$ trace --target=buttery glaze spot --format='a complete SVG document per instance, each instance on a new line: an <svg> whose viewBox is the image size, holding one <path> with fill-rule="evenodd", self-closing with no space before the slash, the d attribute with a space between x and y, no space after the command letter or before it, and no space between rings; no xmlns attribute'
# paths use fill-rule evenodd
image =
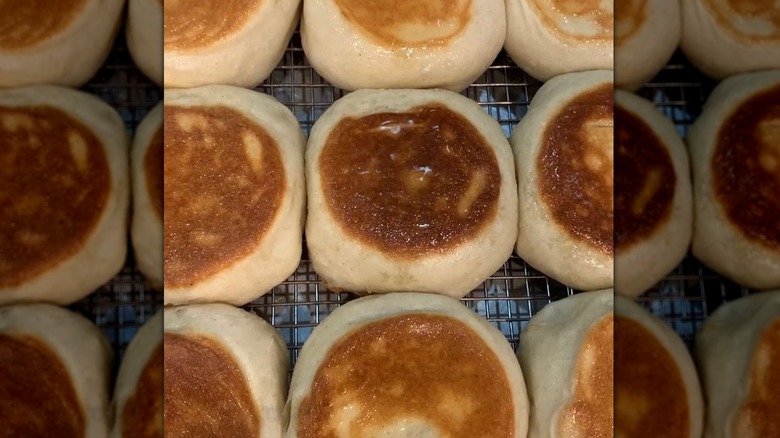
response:
<svg viewBox="0 0 780 438"><path fill-rule="evenodd" d="M495 215L501 186L500 171L495 154L480 132L465 118L441 104L430 104L399 113L381 113L343 119L331 132L319 157L320 179L328 208L344 231L389 255L401 258L413 258L448 251L480 232Z"/></svg>
<svg viewBox="0 0 780 438"><path fill-rule="evenodd" d="M201 107L183 107L166 105L164 119L164 260L164 279L166 287L181 287L197 283L231 266L256 248L275 219L286 188L285 172L279 147L265 129L236 110L223 106Z"/></svg>
<svg viewBox="0 0 780 438"><path fill-rule="evenodd" d="M616 141L615 174L615 241L618 251L624 250L649 237L670 219L675 194L676 176L671 158L667 150L653 131L644 121L618 104L615 108Z"/></svg>
<svg viewBox="0 0 780 438"><path fill-rule="evenodd" d="M690 417L687 401L688 397L680 371L671 355L652 333L635 321L618 315L615 319L615 422L616 436L639 438L653 438L657 437L678 438L689 437Z"/></svg>
<svg viewBox="0 0 780 438"><path fill-rule="evenodd" d="M12 288L49 270L76 253L92 233L100 218L111 190L110 171L102 144L89 128L59 109L46 106L17 108L0 106L0 207L0 254L13 254L13 257L0 257L0 288Z"/></svg>
<svg viewBox="0 0 780 438"><path fill-rule="evenodd" d="M261 415L255 406L247 379L231 354L218 343L210 338L198 335L166 333L164 339L164 428L165 438L207 437L258 437L261 425Z"/></svg>
<svg viewBox="0 0 780 438"><path fill-rule="evenodd" d="M614 315L610 314L595 323L588 332L578 356L572 402L563 408L559 418L558 436L598 438L612 438L614 434L614 337Z"/></svg>
<svg viewBox="0 0 780 438"><path fill-rule="evenodd" d="M780 317L767 327L756 347L749 376L749 391L744 402L736 413L733 428L733 436L748 438L780 437L780 418L777 414L780 410Z"/></svg>
<svg viewBox="0 0 780 438"><path fill-rule="evenodd" d="M334 0L342 15L348 20L354 23L380 44L391 46L441 46L461 33L468 25L471 19L472 4L473 0L428 0L423 2L416 0Z"/></svg>
<svg viewBox="0 0 780 438"><path fill-rule="evenodd" d="M720 25L735 37L751 44L777 44L780 40L780 8L775 0L705 0L703 1Z"/></svg>
<svg viewBox="0 0 780 438"><path fill-rule="evenodd" d="M165 0L164 5L164 46L166 50L194 50L212 45L239 31L265 0Z"/></svg>
<svg viewBox="0 0 780 438"><path fill-rule="evenodd" d="M607 43L611 45L613 38L614 19L613 14L613 2L601 0L528 0L529 4L549 30L555 32L557 36L572 41L595 41Z"/></svg>
<svg viewBox="0 0 780 438"><path fill-rule="evenodd" d="M556 115L545 130L536 165L539 175L539 189L543 200L550 210L552 219L570 236L609 256L614 254L613 235L613 88L611 84L604 84L577 96Z"/></svg>
<svg viewBox="0 0 780 438"><path fill-rule="evenodd" d="M731 222L744 236L775 252L780 252L780 86L775 86L748 99L727 118L720 129L711 164L713 187L717 200Z"/></svg>
<svg viewBox="0 0 780 438"><path fill-rule="evenodd" d="M365 324L345 335L332 346L314 377L309 395L300 404L297 426L299 438L332 438L377 436L405 425L422 430L445 437L506 438L514 436L514 407L508 380L498 357L472 329L460 321L446 316L430 314L410 314L391 317Z"/></svg>
<svg viewBox="0 0 780 438"><path fill-rule="evenodd" d="M142 371L133 396L128 399L125 405L122 418L122 436L137 438L160 438L163 434L163 344L160 343Z"/></svg>
<svg viewBox="0 0 780 438"><path fill-rule="evenodd" d="M163 165L163 129L161 125L155 133L151 141L144 158L145 180L148 193L155 212L162 221L163 216L163 193L164 187L163 178L164 174Z"/></svg>
<svg viewBox="0 0 780 438"><path fill-rule="evenodd" d="M30 336L0 334L0 404L0 417L3 423L0 429L0 438L37 437L82 438L86 431L85 414L72 383L70 376L56 353L47 345L38 339Z"/></svg>
<svg viewBox="0 0 780 438"><path fill-rule="evenodd" d="M615 45L620 46L630 39L635 34L639 31L647 18L647 6L648 0L616 0L614 7L615 31Z"/></svg>
<svg viewBox="0 0 780 438"><path fill-rule="evenodd" d="M37 45L51 38L66 29L74 20L86 5L88 0L5 0L0 3L0 51L4 50L8 51L23 50Z"/></svg>

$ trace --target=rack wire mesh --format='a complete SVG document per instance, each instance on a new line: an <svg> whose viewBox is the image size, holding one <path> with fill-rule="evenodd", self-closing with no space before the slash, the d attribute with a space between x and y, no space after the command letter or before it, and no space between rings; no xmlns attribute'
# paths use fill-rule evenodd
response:
<svg viewBox="0 0 780 438"><path fill-rule="evenodd" d="M640 305L667 321L690 347L693 342L694 336L706 318L723 303L749 294L751 291L724 278L704 266L689 254L677 268L638 300ZM693 68L682 53L678 51L657 76L637 93L653 102L677 127L680 134L684 139L690 126L701 114L703 105L717 83Z"/></svg>
<svg viewBox="0 0 780 438"><path fill-rule="evenodd" d="M502 331L515 348L520 333L531 318L546 305L576 292L539 272L514 254L497 272L463 299L464 304L486 318ZM355 298L354 294L333 292L327 289L313 270L304 244L303 260L293 275L266 295L245 306L274 325L286 341L294 364L299 351L314 327L337 307ZM639 300L641 305L664 319L690 344L695 333L708 315L723 302L745 295L750 292L724 279L689 257L666 278ZM71 307L93 319L105 332L120 357L140 325L162 307L162 297L147 287L136 267L131 252L121 273L94 294ZM272 75L257 91L272 95L292 110L307 135L315 121L344 92L331 86L316 73L307 61L296 32L281 62ZM131 133L146 114L161 99L161 92L134 67L121 34L104 68L84 89L99 96L117 108ZM542 84L526 75L503 51L486 72L462 94L477 102L499 122L507 136L526 113L530 102ZM679 52L655 79L638 93L652 101L676 124L682 136L699 114L703 103L715 84L694 70Z"/></svg>
<svg viewBox="0 0 780 438"><path fill-rule="evenodd" d="M119 274L93 294L71 306L72 310L77 311L96 323L108 338L115 352L115 368L118 367L125 350L140 326L149 318L162 308L162 294L155 292L145 284L143 277L137 269L129 240L128 241L129 252L125 265ZM81 90L96 95L116 109L125 123L126 129L131 136L134 132L137 126L153 106L162 99L162 91L146 78L134 65L125 43L124 32L120 32L108 58L98 73Z"/></svg>

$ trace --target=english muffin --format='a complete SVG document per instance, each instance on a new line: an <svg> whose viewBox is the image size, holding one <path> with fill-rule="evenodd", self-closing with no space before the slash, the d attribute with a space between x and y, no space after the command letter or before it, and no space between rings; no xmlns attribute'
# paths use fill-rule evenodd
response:
<svg viewBox="0 0 780 438"><path fill-rule="evenodd" d="M62 87L42 86L0 91L0 206L0 261L0 304L23 301L44 301L62 304L69 304L83 298L116 275L124 265L127 249L129 191L128 158L128 139L124 124L115 110L94 96Z"/></svg>
<svg viewBox="0 0 780 438"><path fill-rule="evenodd" d="M304 3L301 25L302 44L308 60L319 74L336 87L349 90L373 88L443 88L458 91L465 89L488 68L500 51L504 41L506 25L504 0L431 0L423 2L412 0L393 1L383 0L368 2L360 0L309 0Z"/></svg>
<svg viewBox="0 0 780 438"><path fill-rule="evenodd" d="M293 32L297 25L300 12L300 0L271 1L257 0L166 0L164 4L164 88L184 88L218 84L253 88L267 79L282 57Z"/></svg>
<svg viewBox="0 0 780 438"><path fill-rule="evenodd" d="M693 217L693 203L688 154L684 144L672 122L664 116L649 102L628 92L617 90L615 96L615 246L615 291L620 294L633 297L641 295L671 271L686 255L691 241Z"/></svg>
<svg viewBox="0 0 780 438"><path fill-rule="evenodd" d="M111 438L160 438L163 434L163 359L164 355L163 338L163 311L159 311L140 328L133 338L124 354L116 382L113 399L113 424L110 435Z"/></svg>
<svg viewBox="0 0 780 438"><path fill-rule="evenodd" d="M639 88L652 78L663 68L679 45L681 34L681 16L679 0L617 0L615 4L615 82L616 86L632 91Z"/></svg>
<svg viewBox="0 0 780 438"><path fill-rule="evenodd" d="M458 297L464 296L502 266L510 255L516 236L517 198L511 150L500 126L474 102L456 93L440 90L361 90L343 97L323 114L312 129L306 152L306 169L309 203L306 233L309 253L314 269L331 289L367 293L410 291L438 293Z"/></svg>
<svg viewBox="0 0 780 438"><path fill-rule="evenodd" d="M701 115L689 130L688 139L694 179L695 217L692 250L694 255L709 267L738 283L754 289L780 288L780 71L769 71L732 77L720 83L707 100Z"/></svg>
<svg viewBox="0 0 780 438"><path fill-rule="evenodd" d="M614 22L612 1L551 0L506 0L507 18L505 48L516 64L535 78L544 81L561 74L582 71L613 68L613 56Z"/></svg>
<svg viewBox="0 0 780 438"><path fill-rule="evenodd" d="M642 437L697 438L702 436L704 409L701 389L695 367L687 348L677 333L663 321L651 314L629 299L617 295L615 299L614 353L615 361L615 437Z"/></svg>
<svg viewBox="0 0 780 438"><path fill-rule="evenodd" d="M707 402L705 437L710 438L743 437L750 438L780 436L780 418L776 414L780 409L780 291L757 293L722 305L707 319L696 336L696 356Z"/></svg>
<svg viewBox="0 0 780 438"><path fill-rule="evenodd" d="M289 394L290 422L286 436L290 438L376 436L400 437L423 436L481 437L526 437L528 422L528 399L521 369L508 342L494 326L452 298L429 294L405 293L360 298L336 309L313 331L301 350L293 375Z"/></svg>
<svg viewBox="0 0 780 438"><path fill-rule="evenodd" d="M707 75L717 79L748 72L771 69L780 69L780 7L776 2L747 0L687 0L682 2L682 32L681 47L691 63Z"/></svg>
<svg viewBox="0 0 780 438"><path fill-rule="evenodd" d="M290 111L272 97L244 89L226 86L210 86L184 90L166 90L164 112L164 203L163 224L164 252L164 300L166 304L182 304L200 302L221 302L243 305L264 294L290 276L300 263L306 197L303 168L304 137L297 120Z"/></svg>
<svg viewBox="0 0 780 438"><path fill-rule="evenodd" d="M163 85L163 49L164 35L163 0L129 0L126 28L126 40L129 51L135 63L146 76L158 85Z"/></svg>
<svg viewBox="0 0 780 438"><path fill-rule="evenodd" d="M613 84L611 70L565 74L548 81L533 98L527 114L515 128L510 140L516 159L520 207L518 240L516 247L517 254L535 268L570 287L587 291L613 287Z"/></svg>
<svg viewBox="0 0 780 438"><path fill-rule="evenodd" d="M25 437L102 438L107 435L109 427L109 378L113 353L104 335L95 325L81 316L59 307L46 304L20 304L0 307L0 376L0 425L0 437L7 438Z"/></svg>
<svg viewBox="0 0 780 438"><path fill-rule="evenodd" d="M253 313L224 304L208 304L179 307L166 307L164 315L164 428L166 436L209 436L270 438L282 436L285 425L283 413L287 391L288 367L289 356L285 344L272 326Z"/></svg>
<svg viewBox="0 0 780 438"><path fill-rule="evenodd" d="M159 103L149 113L137 128L131 151L131 167L133 190L133 212L131 231L132 242L138 267L152 287L162 291L163 283L163 127L163 104Z"/></svg>
<svg viewBox="0 0 780 438"><path fill-rule="evenodd" d="M114 38L120 25L120 19L124 6L124 0L70 0L48 1L7 0L0 3L0 84L0 88L48 84L79 87L92 78L104 62L112 47Z"/></svg>
<svg viewBox="0 0 780 438"><path fill-rule="evenodd" d="M534 316L520 335L518 354L528 388L530 407L529 438L554 438L573 437L614 438L614 366L613 355L614 302L612 289L593 292L580 293L549 304Z"/></svg>

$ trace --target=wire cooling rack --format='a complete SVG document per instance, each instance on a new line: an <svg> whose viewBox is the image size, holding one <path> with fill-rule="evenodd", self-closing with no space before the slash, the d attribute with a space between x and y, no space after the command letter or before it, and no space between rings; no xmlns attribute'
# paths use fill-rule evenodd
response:
<svg viewBox="0 0 780 438"><path fill-rule="evenodd" d="M115 368L119 364L127 346L141 325L157 311L162 308L162 294L155 292L145 284L144 279L136 267L130 242L128 237L129 254L125 265L120 273L108 283L86 298L69 307L95 322L107 336L115 352ZM111 53L101 69L81 90L96 95L116 109L125 123L128 133L132 135L137 126L152 107L158 103L162 96L161 90L146 78L134 65L125 43L124 32L120 31Z"/></svg>
<svg viewBox="0 0 780 438"><path fill-rule="evenodd" d="M498 327L515 348L518 337L528 320L546 304L565 297L574 291L534 270L518 257L514 256L495 274L463 299L464 303ZM357 297L349 293L338 293L327 290L313 270L304 245L303 261L293 276L263 297L245 306L268 320L280 331L290 350L293 365L299 351L314 327L338 306ZM334 101L343 96L344 92L331 86L314 71L304 56L299 35L295 33L281 63L267 81L256 90L271 95L289 107L299 120L307 136L313 124ZM530 102L542 83L529 77L502 52L487 71L463 94L479 103L487 112L499 122L507 136L526 113Z"/></svg>
<svg viewBox="0 0 780 438"><path fill-rule="evenodd" d="M696 333L708 315L723 303L749 294L750 290L739 286L708 269L689 254L676 269L638 300L643 307L667 321L690 347ZM653 102L677 127L680 134L684 139L689 127L700 115L704 103L718 82L708 78L691 66L679 50L660 73L637 93Z"/></svg>

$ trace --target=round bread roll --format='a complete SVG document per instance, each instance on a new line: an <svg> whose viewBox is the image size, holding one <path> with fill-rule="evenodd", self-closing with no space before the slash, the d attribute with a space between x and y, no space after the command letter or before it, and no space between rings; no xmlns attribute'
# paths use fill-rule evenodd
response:
<svg viewBox="0 0 780 438"><path fill-rule="evenodd" d="M699 119L691 126L688 137L694 180L695 218L692 250L694 255L709 267L740 284L755 289L780 288L780 177L780 70L736 76L723 81L710 96Z"/></svg>
<svg viewBox="0 0 780 438"><path fill-rule="evenodd" d="M81 316L62 308L46 304L21 304L13 306L0 307L0 408L1 435L5 437L66 437L103 438L108 434L109 380L113 353L104 335L95 325Z"/></svg>
<svg viewBox="0 0 780 438"><path fill-rule="evenodd" d="M719 79L741 73L770 69L780 69L780 6L771 0L686 0L681 2L682 8L682 30L681 47L691 63L704 73L714 78Z"/></svg>
<svg viewBox="0 0 780 438"><path fill-rule="evenodd" d="M84 297L109 280L121 270L127 254L128 207L129 201L128 140L124 125L116 111L94 96L66 88L43 86L0 91L0 206L0 253L10 256L0 258L0 304L23 301L44 301L62 304L70 304Z"/></svg>
<svg viewBox="0 0 780 438"><path fill-rule="evenodd" d="M266 0L166 0L164 6L164 88L183 88L219 84L253 88L267 79L282 57L298 22L301 0L270 1Z"/></svg>
<svg viewBox="0 0 780 438"><path fill-rule="evenodd" d="M309 253L314 269L332 290L342 289L360 293L376 293L409 291L439 293L457 297L464 296L497 270L509 258L516 237L517 205L515 175L510 148L500 126L474 102L456 93L440 90L363 90L349 94L335 103L321 116L312 129L306 152L306 169L309 203L306 233Z"/></svg>
<svg viewBox="0 0 780 438"><path fill-rule="evenodd" d="M70 0L48 1L7 0L0 3L0 87L15 87L44 84L52 84L79 87L93 77L108 56L120 24L120 19L124 6L124 0Z"/></svg>
<svg viewBox="0 0 780 438"><path fill-rule="evenodd" d="M221 437L253 437L264 438L281 437L285 428L283 416L289 369L289 354L283 341L272 326L254 314L225 304L208 304L183 307L167 307L164 312L164 416L166 436Z"/></svg>
<svg viewBox="0 0 780 438"><path fill-rule="evenodd" d="M613 311L613 290L580 293L549 304L533 317L521 335L518 350L518 356L527 382L531 411L528 438L587 437L597 437L610 438L614 436L613 339L614 316Z"/></svg>
<svg viewBox="0 0 780 438"><path fill-rule="evenodd" d="M525 437L528 425L528 400L522 372L509 343L494 326L454 299L430 294L406 293L360 298L336 309L313 331L301 350L292 378L288 404L291 410L287 438L338 437L485 437Z"/></svg>
<svg viewBox="0 0 780 438"><path fill-rule="evenodd" d="M616 155L615 160L615 291L620 294L633 297L641 295L659 281L680 263L687 253L691 241L693 217L693 203L688 154L684 144L672 122L663 115L649 102L628 92L617 90L615 96Z"/></svg>
<svg viewBox="0 0 780 438"><path fill-rule="evenodd" d="M163 43L164 39L163 0L129 0L126 33L127 46L134 61L141 71L150 79L158 85L163 85Z"/></svg>
<svg viewBox="0 0 780 438"><path fill-rule="evenodd" d="M392 1L384 0L369 2L361 0L306 0L304 4L301 26L302 44L308 60L318 73L336 87L349 90L369 88L442 88L460 92L486 71L500 51L504 41L506 25L504 0L431 0L423 2L415 0Z"/></svg>
<svg viewBox="0 0 780 438"><path fill-rule="evenodd" d="M780 436L780 418L777 414L780 410L780 290L754 294L723 305L708 318L696 336L696 356L707 402L707 408L705 438L752 438Z"/></svg>
<svg viewBox="0 0 780 438"><path fill-rule="evenodd" d="M164 112L164 300L166 304L182 304L198 302L220 302L243 305L264 294L290 276L300 263L306 198L303 167L305 139L297 121L290 111L272 97L244 89L226 86L212 86L186 90L166 90Z"/></svg>
<svg viewBox="0 0 780 438"><path fill-rule="evenodd" d="M505 49L519 67L535 78L544 81L558 75L571 72L613 68L613 1L547 0L506 0L507 18Z"/></svg>
<svg viewBox="0 0 780 438"><path fill-rule="evenodd" d="M163 141L163 104L159 103L149 113L137 128L131 151L131 165L133 189L133 215L131 227L131 236L137 265L153 288L162 291L163 283Z"/></svg>
<svg viewBox="0 0 780 438"><path fill-rule="evenodd" d="M615 437L664 437L697 438L702 436L704 411L701 388L693 361L682 339L663 321L643 309L632 300L617 295L615 299L615 325L614 332L615 364Z"/></svg>
<svg viewBox="0 0 780 438"><path fill-rule="evenodd" d="M615 3L615 85L628 90L637 90L659 72L669 60L678 46L681 36L681 17L679 0L622 0Z"/></svg>
<svg viewBox="0 0 780 438"><path fill-rule="evenodd" d="M533 98L527 114L516 127L510 139L515 155L518 179L520 213L517 254L534 267L553 278L575 289L594 290L613 287L613 87L611 71L593 71L562 75L547 82Z"/></svg>
<svg viewBox="0 0 780 438"><path fill-rule="evenodd" d="M111 438L143 438L162 437L163 431L163 311L159 311L140 328L126 350L121 364L116 382L112 407L114 411Z"/></svg>

